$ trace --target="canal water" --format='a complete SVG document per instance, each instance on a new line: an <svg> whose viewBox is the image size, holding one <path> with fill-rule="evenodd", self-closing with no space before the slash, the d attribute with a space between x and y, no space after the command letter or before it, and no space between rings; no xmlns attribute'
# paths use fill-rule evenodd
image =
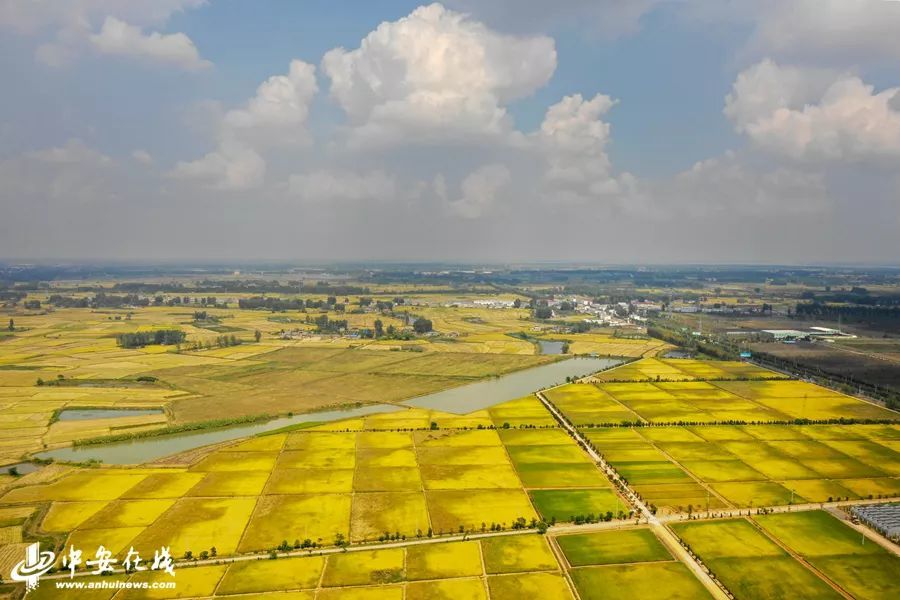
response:
<svg viewBox="0 0 900 600"><path fill-rule="evenodd" d="M60 412L58 416L58 421L71 421L114 418L131 417L161 414L164 412L160 409L67 409Z"/></svg>
<svg viewBox="0 0 900 600"><path fill-rule="evenodd" d="M77 462L97 460L107 464L139 464L206 445L238 439L298 424L312 422L328 422L378 413L395 412L403 409L393 405L372 405L351 409L301 414L263 422L209 430L138 439L132 441L62 448L36 454L38 458ZM565 382L567 377L580 377L621 364L622 360L577 357L512 373L506 375L411 399L403 403L409 406L463 414L522 397L541 389Z"/></svg>

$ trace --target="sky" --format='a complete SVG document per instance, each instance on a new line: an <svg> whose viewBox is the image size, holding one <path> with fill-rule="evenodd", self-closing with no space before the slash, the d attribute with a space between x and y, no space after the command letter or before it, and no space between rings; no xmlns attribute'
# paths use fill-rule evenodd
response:
<svg viewBox="0 0 900 600"><path fill-rule="evenodd" d="M900 0L452 0L431 4L392 0L30 0L0 1L0 260L217 260L538 262L653 263L899 264L900 246Z"/></svg>

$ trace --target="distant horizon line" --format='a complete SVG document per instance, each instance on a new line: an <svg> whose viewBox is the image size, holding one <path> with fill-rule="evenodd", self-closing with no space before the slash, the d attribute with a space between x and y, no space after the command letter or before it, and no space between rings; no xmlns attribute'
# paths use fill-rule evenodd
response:
<svg viewBox="0 0 900 600"><path fill-rule="evenodd" d="M279 258L229 259L122 259L100 258L0 258L0 267L11 268L66 266L117 267L180 267L184 268L267 267L271 266L309 268L344 267L370 268L387 267L419 267L492 268L521 269L532 267L607 269L674 268L789 268L806 269L829 268L865 268L900 269L900 263L861 261L833 262L804 262L792 263L737 261L709 262L685 261L657 262L608 262L573 259L522 260L518 261L442 259L424 260L378 259L301 259Z"/></svg>

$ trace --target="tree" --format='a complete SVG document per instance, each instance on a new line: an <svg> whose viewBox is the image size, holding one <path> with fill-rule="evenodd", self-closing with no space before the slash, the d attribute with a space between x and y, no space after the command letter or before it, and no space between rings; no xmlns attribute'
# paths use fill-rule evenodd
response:
<svg viewBox="0 0 900 600"><path fill-rule="evenodd" d="M514 308L520 308L522 304L521 299L517 298L516 298L513 303Z"/></svg>
<svg viewBox="0 0 900 600"><path fill-rule="evenodd" d="M552 317L552 309L546 306L542 306L534 309L534 317L537 319L548 319Z"/></svg>
<svg viewBox="0 0 900 600"><path fill-rule="evenodd" d="M417 318L413 325L414 331L419 334L423 334L432 331L433 329L432 321L422 318Z"/></svg>
<svg viewBox="0 0 900 600"><path fill-rule="evenodd" d="M254 337L256 342L259 343L262 336L261 332L258 330L257 329L254 333Z"/></svg>
<svg viewBox="0 0 900 600"><path fill-rule="evenodd" d="M374 335L376 338L384 336L384 331L383 322L379 319L374 320Z"/></svg>
<svg viewBox="0 0 900 600"><path fill-rule="evenodd" d="M15 329L14 321L11 317L9 320L8 329L10 331L14 331Z"/></svg>

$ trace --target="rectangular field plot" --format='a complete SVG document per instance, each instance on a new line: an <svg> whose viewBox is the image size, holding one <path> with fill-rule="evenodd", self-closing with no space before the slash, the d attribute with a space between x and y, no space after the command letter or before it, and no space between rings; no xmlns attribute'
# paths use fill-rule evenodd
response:
<svg viewBox="0 0 900 600"><path fill-rule="evenodd" d="M671 555L660 542L650 529L630 529L628 530L601 532L586 534L566 535L557 537L556 542L562 550L569 564L573 567L674 560Z"/></svg>
<svg viewBox="0 0 900 600"><path fill-rule="evenodd" d="M781 374L746 363L731 361L710 361L687 359L668 359L644 358L644 359L606 371L595 376L597 380L622 382L631 381L683 381L737 379L780 379L785 377Z"/></svg>
<svg viewBox="0 0 900 600"><path fill-rule="evenodd" d="M786 505L792 502L821 502L872 497L888 497L900 493L900 454L887 445L897 426L857 425L848 428L826 425L792 425L770 424L739 426L650 427L586 429L584 433L606 460L648 501L661 508L684 509L689 503L697 510L706 506L706 487L711 488L710 509L731 505L737 507Z"/></svg>
<svg viewBox="0 0 900 600"><path fill-rule="evenodd" d="M601 488L603 489L532 490L530 494L535 507L545 521L554 520L558 522L573 521L580 517L586 518L592 515L596 518L609 512L616 517L620 511L628 512L630 508L628 504L619 498L612 488Z"/></svg>
<svg viewBox="0 0 900 600"><path fill-rule="evenodd" d="M672 528L704 562L737 598L752 600L767 600L773 598L818 598L837 599L843 597L814 573L790 555L746 519L735 519L722 521L672 524Z"/></svg>
<svg viewBox="0 0 900 600"><path fill-rule="evenodd" d="M241 540L239 551L244 552L264 550L278 546L283 540L308 539L332 544L337 533L347 537L349 533L351 508L351 494L313 494L308 495L274 496L264 496L260 498ZM250 499L254 504L256 499Z"/></svg>
<svg viewBox="0 0 900 600"><path fill-rule="evenodd" d="M520 489L504 489L500 490L460 490L430 491L426 492L427 505L434 532L456 532L462 526L464 530L480 529L483 523L489 526L493 523L510 526L520 517L529 521L537 516L525 492Z"/></svg>
<svg viewBox="0 0 900 600"><path fill-rule="evenodd" d="M546 391L545 395L564 415L572 423L579 426L609 424L615 424L640 420L633 412L594 385L585 383L573 383Z"/></svg>
<svg viewBox="0 0 900 600"><path fill-rule="evenodd" d="M612 565L600 567L583 567L572 569L571 574L582 600L631 600L637 598L652 600L666 600L672 598L712 598L703 586L683 564L676 562L663 562L628 565Z"/></svg>
<svg viewBox="0 0 900 600"><path fill-rule="evenodd" d="M523 598L541 598L547 600L572 600L573 596L565 580L561 574L553 573L529 573L525 574L488 576L488 583L491 600L519 600Z"/></svg>
<svg viewBox="0 0 900 600"><path fill-rule="evenodd" d="M900 594L900 580L897 576L900 571L900 558L873 542L863 540L861 535L825 511L809 511L758 516L754 519L769 533L820 571L827 577L856 598L886 599L895 598Z"/></svg>
<svg viewBox="0 0 900 600"><path fill-rule="evenodd" d="M482 553L486 574L500 574L552 570L558 568L557 561L544 536L525 534L521 535L501 536L481 539Z"/></svg>

